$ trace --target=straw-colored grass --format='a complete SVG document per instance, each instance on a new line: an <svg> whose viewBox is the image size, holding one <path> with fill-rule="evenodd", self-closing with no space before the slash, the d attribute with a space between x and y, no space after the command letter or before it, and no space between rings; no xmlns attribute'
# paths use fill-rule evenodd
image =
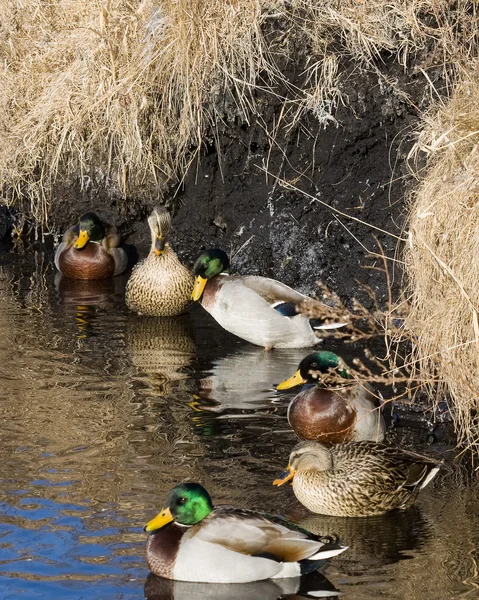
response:
<svg viewBox="0 0 479 600"><path fill-rule="evenodd" d="M313 112L323 124L334 118L335 105L348 99L338 86L341 54L346 54L362 68L375 68L382 51L391 51L403 65L419 50L429 45L431 60L451 66L467 54L457 40L458 25L471 18L469 2L442 0L294 0L288 4L281 0L97 0L51 2L44 0L0 0L0 56L2 60L0 87L0 171L4 197L10 204L22 202L25 213L43 226L47 225L55 183L61 182L64 187L79 181L84 190L95 186L127 201L163 194L166 185L180 181L205 140L215 140L218 124L236 118L243 122L262 116L258 89L282 96L291 119L298 118L305 109ZM284 75L288 61L305 64L304 84L300 89Z"/></svg>
<svg viewBox="0 0 479 600"><path fill-rule="evenodd" d="M413 355L419 375L425 379L437 375L443 385L430 391L441 399L447 391L453 401L460 440L479 446L479 188L479 63L470 65L475 68L457 88L450 102L441 106L438 113L430 119L418 142L416 150L423 149L429 156L427 175L412 199L410 218L410 242L406 252L407 270L411 296L411 313L408 322L416 340Z"/></svg>

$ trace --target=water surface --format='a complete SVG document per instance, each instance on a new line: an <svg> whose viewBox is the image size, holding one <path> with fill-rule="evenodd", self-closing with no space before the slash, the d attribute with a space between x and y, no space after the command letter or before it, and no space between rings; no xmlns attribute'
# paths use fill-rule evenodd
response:
<svg viewBox="0 0 479 600"><path fill-rule="evenodd" d="M2 484L0 490L0 586L2 598L101 599L166 598L262 599L304 597L307 589L321 590L326 597L340 590L343 599L478 598L477 553L479 538L479 502L476 475L466 466L452 462L453 455L445 445L437 444L426 448L427 434L398 427L388 433L391 440L447 457L448 466L424 492L416 506L408 511L370 519L342 519L311 515L295 499L290 489L274 488L270 483L285 465L296 439L286 423L286 407L293 394L276 392L273 385L292 374L305 350L264 351L224 333L200 307L177 319L140 318L126 310L123 297L125 277L99 283L73 282L56 277L51 254L40 250L23 254L18 251L0 255L0 395ZM213 586L166 582L148 575L143 555L145 537L141 527L157 512L170 488L185 478L203 483L216 501L281 514L318 533L338 533L350 549L308 581L263 582L241 586Z"/></svg>

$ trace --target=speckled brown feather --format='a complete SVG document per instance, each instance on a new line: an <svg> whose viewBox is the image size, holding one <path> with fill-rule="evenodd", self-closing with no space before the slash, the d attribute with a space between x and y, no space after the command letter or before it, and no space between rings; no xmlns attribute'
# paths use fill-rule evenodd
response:
<svg viewBox="0 0 479 600"><path fill-rule="evenodd" d="M298 500L314 513L337 516L369 516L383 514L394 509L407 507L414 501L425 479L433 469L437 469L441 463L430 458L373 442L353 442L331 446L328 450L332 459L332 470L315 469L311 467L303 470L298 468L293 480L293 489ZM290 459L293 468L294 448Z"/></svg>
<svg viewBox="0 0 479 600"><path fill-rule="evenodd" d="M127 305L130 309L144 315L169 317L183 314L191 303L191 295L194 284L194 279L191 273L179 260L176 254L166 241L171 227L171 216L165 208L161 206L154 208L148 219L152 242L149 255L135 267L127 284L125 297ZM155 253L155 244L159 239L165 244L162 254Z"/></svg>
<svg viewBox="0 0 479 600"><path fill-rule="evenodd" d="M135 267L127 284L126 293L126 303L130 309L141 314L155 316L174 316L184 313L191 303L191 295L194 283L194 279L191 273L179 260L175 252L167 244L163 253L159 257L152 252L141 262Z"/></svg>

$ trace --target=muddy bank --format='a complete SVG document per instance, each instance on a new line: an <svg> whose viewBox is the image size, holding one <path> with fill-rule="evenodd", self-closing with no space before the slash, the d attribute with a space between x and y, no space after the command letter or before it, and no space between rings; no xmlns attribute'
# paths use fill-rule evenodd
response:
<svg viewBox="0 0 479 600"><path fill-rule="evenodd" d="M405 197L412 183L405 161L412 139L412 131L417 121L417 113L399 92L415 92L417 104L421 103L422 84L391 61L383 64L381 74L358 73L352 65L345 68L339 83L351 105L340 107L336 114L337 121L322 129L314 117L307 115L290 131L280 130L273 142L264 129L264 121L271 130L281 119L282 104L269 98L264 104L264 112L249 124L240 122L229 123L220 139L221 155L214 146L190 170L183 189L179 194L175 218L175 245L192 256L199 249L214 245L222 247L234 256L234 265L239 271L273 276L306 292L313 291L318 278L345 299L359 294L357 281L370 286L382 304L387 298L385 276L370 268L380 263L367 254L378 250L376 236L388 257L394 257L405 216ZM320 204L316 199L371 226L362 224ZM387 76L398 81L395 91L380 79ZM304 192L287 189L279 180L290 183ZM394 285L397 292L400 279L397 272ZM391 232L386 234L372 227Z"/></svg>
<svg viewBox="0 0 479 600"><path fill-rule="evenodd" d="M270 133L281 120L284 101L268 93L257 99L264 111L245 123L225 101L224 120L219 138L202 151L191 167L182 186L170 190L165 199L174 212L173 243L180 255L190 264L201 249L212 246L222 247L233 256L233 267L239 271L273 276L306 292L312 292L318 279L346 299L357 296L367 303L367 295L360 290L358 282L370 286L381 304L387 300L386 277L372 268L381 264L368 253L377 251L376 236L388 257L395 256L405 216L404 198L413 183L405 159L412 143L412 132L418 117L415 106L423 106L424 87L422 78L403 71L392 58L385 57L379 73L361 73L352 65L344 65L339 84L350 105L338 108L335 121L322 128L313 116L306 114L292 129L278 127L273 139ZM82 211L94 208L104 217L118 223L124 235L143 252L148 250L149 236L144 216L157 200L148 196L132 203L110 196L93 181L81 192L78 183L57 189L57 201L51 212L51 224L59 231L75 220ZM320 204L315 199L368 224L359 223ZM308 195L286 188L277 178L290 183ZM395 291L399 289L400 273L396 272L393 282ZM386 79L396 82L394 87L385 84ZM300 78L301 65L295 65ZM372 227L388 231L389 235Z"/></svg>

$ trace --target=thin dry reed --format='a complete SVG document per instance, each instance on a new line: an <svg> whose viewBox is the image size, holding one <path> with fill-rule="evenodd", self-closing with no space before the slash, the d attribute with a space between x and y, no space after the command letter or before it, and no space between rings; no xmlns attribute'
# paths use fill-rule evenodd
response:
<svg viewBox="0 0 479 600"><path fill-rule="evenodd" d="M447 391L453 401L460 441L479 446L479 235L479 63L476 67L457 88L450 102L441 106L437 114L429 119L415 149L425 151L429 155L427 174L411 201L409 244L406 253L407 271L411 296L411 312L408 320L415 342L413 356L419 376L427 378L437 374L442 385L430 390L441 399Z"/></svg>

